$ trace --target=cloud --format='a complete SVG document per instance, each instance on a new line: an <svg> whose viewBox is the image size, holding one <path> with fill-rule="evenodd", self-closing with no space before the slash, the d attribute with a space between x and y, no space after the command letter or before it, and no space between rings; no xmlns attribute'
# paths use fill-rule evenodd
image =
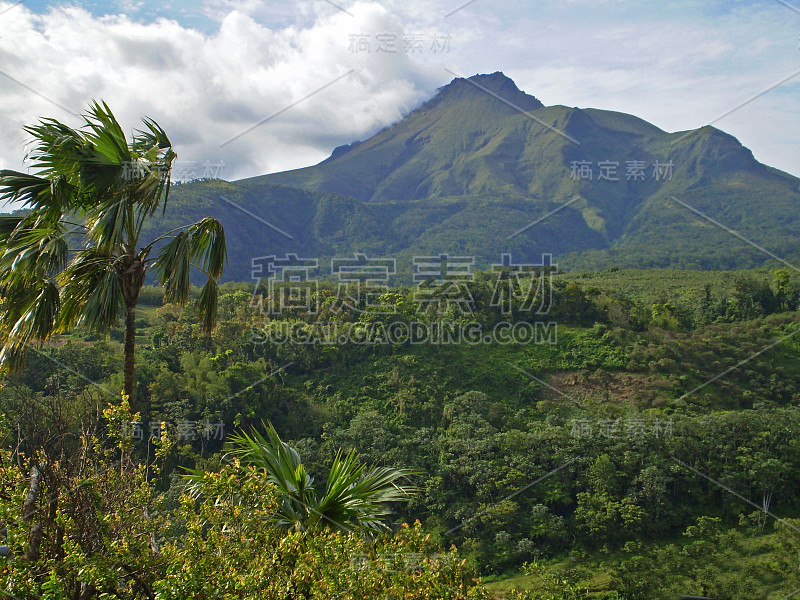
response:
<svg viewBox="0 0 800 600"><path fill-rule="evenodd" d="M130 15L93 13L73 5L35 12L24 4L0 14L0 73L0 89L0 168L21 168L25 137L20 127L46 115L78 124L74 115L96 98L106 100L126 127L135 128L143 115L153 117L169 132L182 161L225 163L224 178L233 179L309 165L325 158L336 145L365 138L402 117L452 78L445 69L467 74L503 70L525 90L547 103L597 107L633 113L671 131L698 127L797 69L799 17L776 2L733 3L684 1L665 4L647 0L638 5L612 0L603 3L511 0L502 4L479 0L446 18L447 13L465 2L442 0L337 1L347 12L320 0L293 3L245 0L207 0L203 4L177 1L165 4L130 2ZM735 135L763 161L799 175L800 149L787 123L798 121L797 78L722 119L717 126ZM208 27L195 28L198 10L208 21ZM0 13L11 4L0 0ZM380 47L394 39L395 48ZM242 132L275 115L247 133Z"/></svg>
<svg viewBox="0 0 800 600"><path fill-rule="evenodd" d="M78 7L57 8L41 15L25 10L8 13L0 46L2 71L40 94L7 79L0 89L0 136L5 142L0 150L0 166L18 168L22 141L21 126L44 114L75 123L76 119L60 106L79 112L94 98L105 99L125 125L133 128L144 114L155 119L169 132L182 160L225 162L225 177L235 178L302 166L324 159L334 144L361 138L400 118L426 98L442 78L401 52L360 55L349 50L349 35L362 32L393 32L400 37L404 28L398 18L376 3L360 3L349 9L353 16L338 12L319 18L308 28L269 28L236 9L228 13L213 34L207 35L163 18L144 25L121 15L97 17ZM281 114L226 145L220 145L276 112ZM347 76L318 93L314 92L350 71Z"/></svg>

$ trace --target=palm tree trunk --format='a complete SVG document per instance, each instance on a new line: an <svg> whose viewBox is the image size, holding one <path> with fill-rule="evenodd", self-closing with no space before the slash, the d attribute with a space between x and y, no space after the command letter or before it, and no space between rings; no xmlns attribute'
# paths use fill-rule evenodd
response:
<svg viewBox="0 0 800 600"><path fill-rule="evenodd" d="M136 303L128 303L126 307L124 341L124 392L132 403L134 398L135 378L135 335Z"/></svg>

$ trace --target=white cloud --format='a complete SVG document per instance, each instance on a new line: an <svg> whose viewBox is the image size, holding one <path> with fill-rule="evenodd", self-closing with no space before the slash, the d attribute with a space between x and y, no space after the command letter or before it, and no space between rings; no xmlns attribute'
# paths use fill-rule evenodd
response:
<svg viewBox="0 0 800 600"><path fill-rule="evenodd" d="M8 21L0 44L1 70L53 101L52 103L7 79L0 88L0 136L5 142L0 150L0 166L19 168L21 126L45 114L72 122L77 120L55 104L81 111L93 97L106 100L124 124L134 128L142 115L154 117L170 134L182 160L226 162L225 176L235 178L306 165L326 157L334 144L359 139L396 120L426 98L438 82L430 70L415 64L405 53L359 54L348 51L349 35L354 32L391 31L402 33L402 22L376 3L364 3L351 7L352 16L338 12L319 19L309 28L270 29L240 11L228 12L213 35L206 35L165 19L142 25L122 15L98 18L79 8L61 8L40 16L21 9ZM225 146L219 145L267 116L286 109L283 113ZM315 95L302 99L351 69L352 74Z"/></svg>
<svg viewBox="0 0 800 600"><path fill-rule="evenodd" d="M633 113L667 130L682 130L702 125L797 68L799 18L777 3L744 5L712 15L701 4L690 0L638 11L628 3L545 2L533 4L516 0L501 5L481 0L445 19L444 15L464 2L457 0L400 0L340 2L346 13L320 0L293 3L245 0L207 0L200 8L216 24L204 32L164 17L142 23L125 15L99 16L77 7L57 8L38 15L23 4L0 15L0 70L38 92L40 96L0 74L0 168L20 168L24 137L20 127L44 115L78 123L61 105L80 112L94 97L106 100L126 127L135 127L143 115L154 117L170 134L182 160L226 162L225 177L231 179L309 165L326 157L335 145L364 138L401 117L451 78L444 67L466 74L502 70L545 103L597 107ZM798 123L797 82L773 91L720 121L717 126L739 137L762 161L799 174L800 147L787 123ZM416 35L423 39L420 53L375 52L376 36L383 33ZM351 52L350 37L360 33L369 37L371 52ZM262 119L286 108L281 114L227 145L219 145ZM432 37L450 36L449 53L431 51ZM155 5L131 1L135 15L153 10ZM304 100L300 100L352 69L351 75ZM0 0L0 11L11 4Z"/></svg>

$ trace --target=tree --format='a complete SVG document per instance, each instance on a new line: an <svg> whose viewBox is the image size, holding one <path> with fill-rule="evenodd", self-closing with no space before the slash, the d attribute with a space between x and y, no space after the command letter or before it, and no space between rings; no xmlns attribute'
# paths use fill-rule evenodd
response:
<svg viewBox="0 0 800 600"><path fill-rule="evenodd" d="M244 466L234 459L218 472L203 473L197 483L200 498L182 493L173 512L168 494L158 494L156 480L172 449L174 440L164 433L159 441L155 460L149 464L135 464L129 424L139 418L124 399L103 411L104 423L91 422L84 435L53 436L57 442L67 440L74 449L62 461L59 442L47 450L38 491L30 501L30 482L15 453L7 449L15 427L0 414L0 525L12 551L0 560L0 598L51 600L157 600L209 599L322 600L333 598L403 598L409 600L488 600L490 596L454 547L445 552L418 523L368 539L359 533L322 529L286 532L274 524L281 511L282 492L254 466ZM84 423L83 415L75 415L75 423ZM41 431L53 430L49 420ZM30 418L39 407L31 405Z"/></svg>
<svg viewBox="0 0 800 600"><path fill-rule="evenodd" d="M779 307L779 301L767 282L759 280L749 276L738 276L734 281L733 297L736 302L737 317L741 319L750 319L757 318L774 313Z"/></svg>
<svg viewBox="0 0 800 600"><path fill-rule="evenodd" d="M579 587L580 576L576 571L572 570L557 571L549 569L542 564L534 562L524 564L523 571L529 576L535 576L539 585L540 590L512 590L511 595L512 600L577 600L587 597L588 589Z"/></svg>
<svg viewBox="0 0 800 600"><path fill-rule="evenodd" d="M797 309L798 288L796 282L791 280L788 269L780 269L775 271L773 278L773 282L775 289L775 298L778 305L778 309L784 311L791 311Z"/></svg>
<svg viewBox="0 0 800 600"><path fill-rule="evenodd" d="M255 467L264 473L268 481L277 486L281 499L274 521L282 528L297 531L304 531L319 528L341 531L365 530L374 532L388 530L382 519L391 514L389 503L409 500L416 488L400 481L416 473L410 470L375 466L369 467L357 461L357 452L352 451L345 455L340 449L337 453L329 472L324 493L320 497L314 487L314 479L307 472L297 451L282 441L271 424L267 429L267 438L255 430L234 434L229 439L229 453L245 465ZM206 475L200 470L190 470L187 476L194 490Z"/></svg>
<svg viewBox="0 0 800 600"><path fill-rule="evenodd" d="M327 529L285 532L275 526L276 516L282 514L285 492L259 473L255 466L244 466L234 460L216 473L201 473L196 482L199 499L189 495L181 496L179 514L183 535L164 544L165 575L153 584L156 598L163 600L182 600L186 598L257 598L267 600L307 599L312 600L371 598L418 600L489 600L490 594L475 579L475 574L454 548L443 553L431 535L425 533L419 523L401 526L398 531L368 539L356 532L351 533Z"/></svg>
<svg viewBox="0 0 800 600"><path fill-rule="evenodd" d="M37 171L34 175L8 170L0 171L0 200L22 203L24 210L0 217L0 309L3 319L1 363L17 369L31 340L43 342L53 334L81 326L105 334L124 314L124 393L134 398L136 306L149 268L165 288L164 302L188 303L191 265L208 275L197 305L204 327L211 330L215 321L219 277L227 260L224 231L220 223L210 216L145 242L141 239L144 225L161 208L165 212L169 193L171 165L176 155L164 130L154 120L144 118L145 129L136 131L130 143L108 106L94 102L84 116L85 126L76 130L52 118L41 119L38 125L24 127L32 136L33 148L29 155Z"/></svg>
<svg viewBox="0 0 800 600"><path fill-rule="evenodd" d="M163 521L162 504L147 476L160 471L169 444L159 442L156 463L135 465L131 459L130 422L138 420L138 414L131 413L126 397L100 413L96 400L83 395L26 398L23 392L18 401L27 401L24 406L4 405L2 411L11 409L8 416L0 413L0 519L4 527L10 551L8 557L0 559L0 598L72 598L79 600L98 598L122 598L154 600L152 582L162 570L158 537Z"/></svg>

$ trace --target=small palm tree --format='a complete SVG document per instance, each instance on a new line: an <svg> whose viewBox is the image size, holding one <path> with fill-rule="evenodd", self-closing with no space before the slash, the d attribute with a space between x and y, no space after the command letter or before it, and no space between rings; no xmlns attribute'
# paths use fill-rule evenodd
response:
<svg viewBox="0 0 800 600"><path fill-rule="evenodd" d="M0 200L22 203L23 211L0 216L0 309L2 317L0 363L18 369L30 341L43 342L53 334L81 326L105 334L124 314L124 394L134 397L136 305L150 268L165 288L165 301L185 304L189 299L191 265L200 269L208 275L197 304L205 329L214 327L218 292L217 282L227 258L222 225L210 216L151 240L142 240L143 225L168 203L171 165L176 155L164 130L149 117L143 120L146 129L135 132L130 143L107 104L94 102L84 117L85 125L76 130L50 117L24 129L34 138L29 156L38 172L34 174L0 170Z"/></svg>
<svg viewBox="0 0 800 600"><path fill-rule="evenodd" d="M318 527L342 531L364 530L377 532L388 529L383 519L391 514L390 503L409 500L419 488L400 481L417 473L411 470L374 466L370 467L358 463L356 451L345 454L339 449L330 468L324 493L320 496L314 487L314 479L308 474L297 451L282 441L274 427L269 425L266 437L255 430L234 434L228 440L229 455L239 458L242 464L254 466L262 470L269 481L276 485L282 500L274 520L279 527L299 531L311 530ZM201 470L190 470L186 477L190 482L190 489L198 490L204 474Z"/></svg>

